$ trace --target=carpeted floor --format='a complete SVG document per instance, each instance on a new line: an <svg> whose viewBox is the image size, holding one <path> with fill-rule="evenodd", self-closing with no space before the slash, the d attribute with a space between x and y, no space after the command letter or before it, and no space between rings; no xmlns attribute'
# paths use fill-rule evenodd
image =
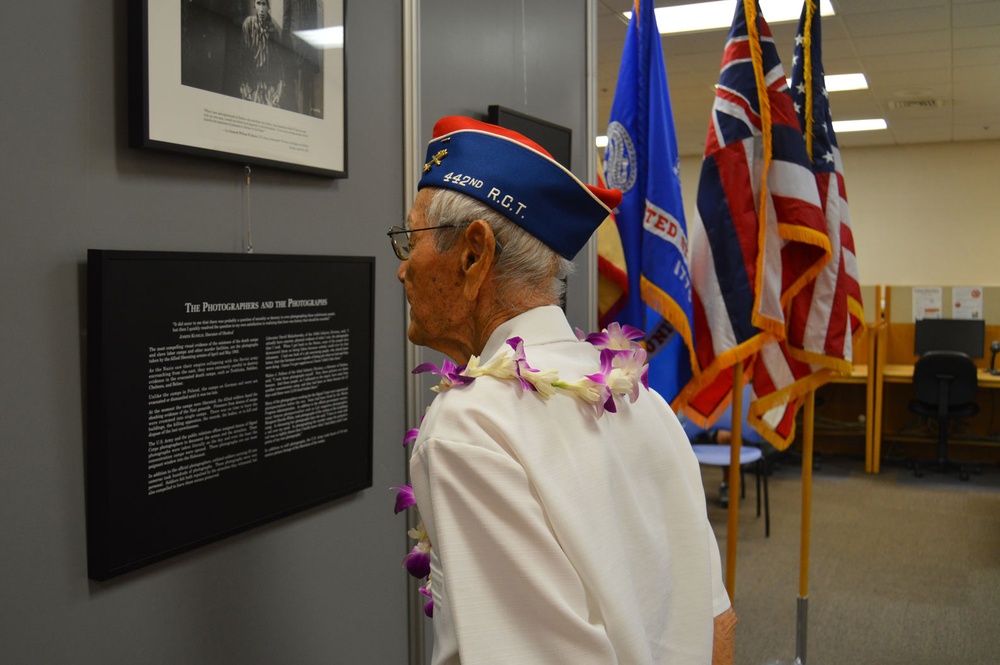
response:
<svg viewBox="0 0 1000 665"><path fill-rule="evenodd" d="M1000 664L1000 469L993 465L964 483L954 475L934 475L916 479L908 468L883 463L881 475L865 475L862 459L823 456L814 472L806 652L806 665L871 664L875 665ZM757 519L753 475L747 473L747 491L740 508L734 605L739 619L737 631L737 665L793 662L796 654L796 610L799 582L801 511L801 469L794 459L785 459L770 476L771 536L765 539L763 516ZM714 525L725 567L727 515L717 500L721 470L706 467L703 472L710 519Z"/></svg>

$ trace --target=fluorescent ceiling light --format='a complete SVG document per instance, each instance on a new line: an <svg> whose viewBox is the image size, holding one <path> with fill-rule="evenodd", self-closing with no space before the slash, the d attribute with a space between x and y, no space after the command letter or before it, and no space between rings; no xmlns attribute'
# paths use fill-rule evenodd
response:
<svg viewBox="0 0 1000 665"><path fill-rule="evenodd" d="M343 48L344 44L344 30L343 26L331 26L331 27L309 30L293 31L293 33L315 48L320 49Z"/></svg>
<svg viewBox="0 0 1000 665"><path fill-rule="evenodd" d="M827 92L832 92L868 89L868 84L865 76L861 73L851 73L853 74L825 75L824 80ZM786 78L787 85L791 88L791 78Z"/></svg>
<svg viewBox="0 0 1000 665"><path fill-rule="evenodd" d="M837 134L852 132L878 130L887 129L887 124L886 119L876 118L874 119L844 120L838 121L833 121L833 130Z"/></svg>
<svg viewBox="0 0 1000 665"><path fill-rule="evenodd" d="M685 5L655 8L655 12L659 33L664 34L702 31L731 27L734 14L734 6L731 0L716 0ZM775 23L798 20L803 6L802 0L760 0L761 11L768 23ZM822 16L834 15L834 10L829 0L820 0L820 12ZM623 12L627 19L631 18L631 12Z"/></svg>
<svg viewBox="0 0 1000 665"><path fill-rule="evenodd" d="M850 74L828 75L824 76L825 85L828 92L868 89L868 84L865 75L861 73L852 73Z"/></svg>

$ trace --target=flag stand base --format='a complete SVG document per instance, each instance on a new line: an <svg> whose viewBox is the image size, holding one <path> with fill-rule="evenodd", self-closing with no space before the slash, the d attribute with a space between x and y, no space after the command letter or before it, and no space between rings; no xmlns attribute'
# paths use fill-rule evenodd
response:
<svg viewBox="0 0 1000 665"><path fill-rule="evenodd" d="M796 645L796 665L806 665L806 646L808 615L808 597L797 597L797 622Z"/></svg>
<svg viewBox="0 0 1000 665"><path fill-rule="evenodd" d="M796 647L796 656L793 660L783 659L771 660L761 665L806 665L806 641L807 631L808 597L797 597Z"/></svg>

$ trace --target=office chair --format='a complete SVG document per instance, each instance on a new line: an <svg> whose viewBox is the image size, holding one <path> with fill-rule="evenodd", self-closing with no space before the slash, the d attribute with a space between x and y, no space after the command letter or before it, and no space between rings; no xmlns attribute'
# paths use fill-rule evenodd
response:
<svg viewBox="0 0 1000 665"><path fill-rule="evenodd" d="M969 480L969 469L979 473L977 465L964 465L947 459L948 426L950 422L957 419L974 417L980 410L974 400L978 384L977 369L969 355L955 351L929 351L922 355L915 365L913 377L914 398L909 404L909 410L921 416L935 420L938 425L937 457L934 462L916 462L915 474L919 477L928 468L942 472L957 470L962 481Z"/></svg>
<svg viewBox="0 0 1000 665"><path fill-rule="evenodd" d="M770 525L766 462L760 448L749 445L740 445L740 482L741 496L745 496L744 468L753 463L756 478L757 508L757 517L761 516L761 483L763 478L763 500L765 520L765 536L769 537ZM691 444L699 464L707 466L726 467L730 465L731 455L731 446L726 444Z"/></svg>
<svg viewBox="0 0 1000 665"><path fill-rule="evenodd" d="M744 469L752 464L755 472L757 496L757 517L761 516L761 481L763 477L764 499L765 533L768 538L770 526L767 479L770 469L763 448L768 445L761 435L749 425L747 417L750 403L752 399L752 386L748 384L743 389L742 410L742 422L743 444L740 451L740 497L745 497L746 487ZM730 445L713 443L703 444L696 442L705 440L704 435L710 433L682 416L681 422L686 434L692 442L692 448L700 464L704 466L728 467L730 463L731 449ZM732 430L732 410L730 405L712 426L711 433L720 430Z"/></svg>

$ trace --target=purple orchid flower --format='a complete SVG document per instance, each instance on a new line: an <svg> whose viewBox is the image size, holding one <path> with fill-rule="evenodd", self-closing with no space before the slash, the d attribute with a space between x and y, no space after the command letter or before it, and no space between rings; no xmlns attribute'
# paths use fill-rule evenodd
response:
<svg viewBox="0 0 1000 665"><path fill-rule="evenodd" d="M465 370L465 365L457 366L447 358L443 360L440 368L433 363L429 362L420 364L412 370L412 374L430 373L441 376L443 381L451 386L470 383L475 379L472 377L461 376L461 372Z"/></svg>
<svg viewBox="0 0 1000 665"><path fill-rule="evenodd" d="M416 503L412 487L409 485L401 485L399 486L394 486L390 489L395 489L399 490L397 494L395 502L394 513L397 514L415 505Z"/></svg>
<svg viewBox="0 0 1000 665"><path fill-rule="evenodd" d="M603 416L605 412L617 413L617 408L613 393L607 385L603 385L600 390L600 396L595 405L597 412L597 417L599 418Z"/></svg>
<svg viewBox="0 0 1000 665"><path fill-rule="evenodd" d="M628 350L602 349L600 354L601 366L600 372L586 377L600 386L600 398L597 405L598 418L606 411L616 413L617 407L613 397L617 394L629 396L630 402L634 402L639 397L639 384L648 389L648 367L645 363L647 356L645 350L640 347Z"/></svg>
<svg viewBox="0 0 1000 665"><path fill-rule="evenodd" d="M629 393L630 401L634 402L639 396L639 387L640 383L648 390L648 367L646 363L647 354L644 349L639 348L632 351L617 351L612 359L612 364L625 377L631 380L631 389ZM601 354L607 353L607 349Z"/></svg>
<svg viewBox="0 0 1000 665"><path fill-rule="evenodd" d="M614 321L603 331L599 333L592 333L586 337L586 341L590 343L599 349L626 350L641 348L634 340L644 338L644 332L627 324L623 326Z"/></svg>
<svg viewBox="0 0 1000 665"><path fill-rule="evenodd" d="M433 618L434 603L431 590L430 589L430 581L428 581L427 585L420 587L419 592L430 599L424 606L424 613L429 618Z"/></svg>
<svg viewBox="0 0 1000 665"><path fill-rule="evenodd" d="M430 573L430 561L429 542L423 541L412 548L410 552L403 558L403 564L411 576L420 579L427 577Z"/></svg>
<svg viewBox="0 0 1000 665"><path fill-rule="evenodd" d="M419 434L419 428L412 428L406 432L404 436L403 443L404 448L415 440Z"/></svg>
<svg viewBox="0 0 1000 665"><path fill-rule="evenodd" d="M522 376L522 371L527 372L538 372L527 364L523 349L523 339L519 337L512 337L507 340L507 343L514 351L515 371L523 389L529 390L534 392L538 390L533 384Z"/></svg>
<svg viewBox="0 0 1000 665"><path fill-rule="evenodd" d="M614 400L614 396L610 388L607 384L607 375L611 370L609 359L606 366L604 352L602 352L602 371L591 375L586 375L586 378L592 381L600 386L599 393L599 397L595 405L597 410L597 417L600 418L607 411L613 413L617 413L617 408Z"/></svg>

